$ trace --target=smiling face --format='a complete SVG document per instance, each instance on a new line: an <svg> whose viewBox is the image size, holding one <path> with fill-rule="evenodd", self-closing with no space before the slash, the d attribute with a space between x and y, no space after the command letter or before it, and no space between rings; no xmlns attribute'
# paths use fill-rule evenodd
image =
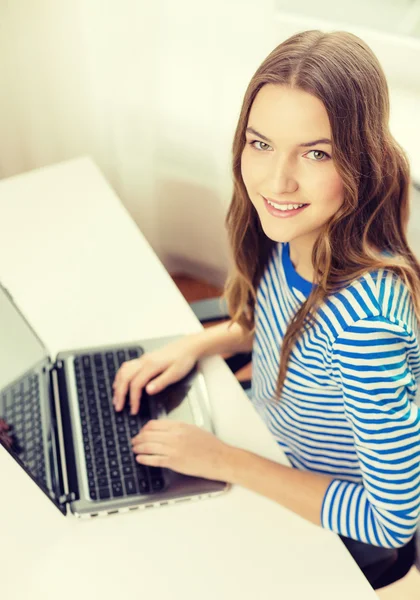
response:
<svg viewBox="0 0 420 600"><path fill-rule="evenodd" d="M273 84L266 84L259 91L252 105L247 126L246 143L242 153L241 162L242 177L250 199L258 214L263 229L267 237L277 242L290 242L290 249L305 262L307 270L313 245L322 227L337 211L343 203L343 184L331 157L331 128L325 107L319 99L302 90ZM305 208L292 212L281 212L269 204L265 199L275 204L309 204Z"/></svg>

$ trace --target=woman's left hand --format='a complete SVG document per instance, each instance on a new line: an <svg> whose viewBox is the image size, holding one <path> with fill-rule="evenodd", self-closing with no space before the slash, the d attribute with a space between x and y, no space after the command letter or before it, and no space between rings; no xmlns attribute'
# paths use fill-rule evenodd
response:
<svg viewBox="0 0 420 600"><path fill-rule="evenodd" d="M212 434L197 427L183 422L177 422L164 419L149 421L132 440L133 451L137 454L136 461L144 465L168 468L183 474L221 481L227 481L228 475L228 460L232 447L224 443Z"/></svg>

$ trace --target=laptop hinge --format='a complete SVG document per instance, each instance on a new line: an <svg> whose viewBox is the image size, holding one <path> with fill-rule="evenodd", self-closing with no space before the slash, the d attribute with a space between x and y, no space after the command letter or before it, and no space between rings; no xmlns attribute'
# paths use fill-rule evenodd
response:
<svg viewBox="0 0 420 600"><path fill-rule="evenodd" d="M65 494L59 497L58 500L60 504L66 504L72 502L76 500L76 495L72 492L68 494Z"/></svg>
<svg viewBox="0 0 420 600"><path fill-rule="evenodd" d="M50 374L57 425L56 431L60 453L60 466L59 473L61 481L60 490L60 496L64 496L75 500L79 500L79 488L77 475L73 434L71 423L69 404L69 398L67 389L65 369L63 361L59 360L50 368Z"/></svg>
<svg viewBox="0 0 420 600"><path fill-rule="evenodd" d="M50 428L48 432L48 441L51 470L53 492L57 501L61 503L61 497L65 496L67 491L64 487L63 472L63 459L62 444L60 438L62 438L61 427L61 416L59 411L57 411L57 405L56 398L57 394L56 387L54 380L54 366L49 357L49 361L45 368L49 392L50 408Z"/></svg>

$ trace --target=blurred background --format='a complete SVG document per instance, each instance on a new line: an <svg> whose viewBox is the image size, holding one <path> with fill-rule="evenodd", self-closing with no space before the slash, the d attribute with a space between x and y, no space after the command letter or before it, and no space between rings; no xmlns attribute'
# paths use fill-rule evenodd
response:
<svg viewBox="0 0 420 600"><path fill-rule="evenodd" d="M86 154L94 159L169 272L183 272L222 287L229 267L229 256L224 221L232 194L231 145L245 89L256 68L274 47L295 32L316 27L326 31L345 29L360 35L376 53L388 77L391 95L391 129L411 159L413 178L420 188L420 153L417 148L420 131L420 0L354 0L350 3L338 3L332 0L289 2L282 0L152 0L0 0L0 178L7 177ZM420 257L420 191L413 195L410 230L413 247Z"/></svg>

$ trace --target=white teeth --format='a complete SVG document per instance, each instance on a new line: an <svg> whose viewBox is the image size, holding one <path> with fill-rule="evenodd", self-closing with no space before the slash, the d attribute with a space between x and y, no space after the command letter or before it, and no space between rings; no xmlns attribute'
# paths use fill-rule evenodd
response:
<svg viewBox="0 0 420 600"><path fill-rule="evenodd" d="M285 211L295 209L303 206L305 204L293 204L283 205L281 206L272 202L268 200L267 201L267 202L278 210L283 211Z"/></svg>

